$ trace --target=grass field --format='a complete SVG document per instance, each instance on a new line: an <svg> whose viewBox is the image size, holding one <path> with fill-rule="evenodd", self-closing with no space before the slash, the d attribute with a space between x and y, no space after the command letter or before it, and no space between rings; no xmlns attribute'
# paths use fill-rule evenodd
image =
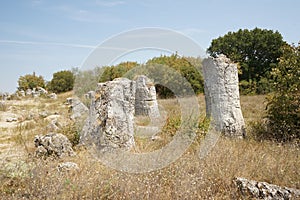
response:
<svg viewBox="0 0 300 200"><path fill-rule="evenodd" d="M233 178L238 176L288 187L300 188L300 148L288 143L284 145L269 141L258 141L254 139L255 129L251 128L251 124L261 122L265 111L265 96L241 96L241 103L249 137L244 140L238 140L221 137L206 157L200 159L198 150L204 137L207 124L205 120L205 110L204 95L199 95L200 115L200 124L195 141L191 145L179 159L164 168L146 173L127 173L112 169L104 165L93 157L84 147L74 147L78 156L60 159L37 159L32 156L34 149L33 139L35 135L47 133L47 125L52 118L58 118L64 130L68 130L68 126L71 122L68 118L68 108L64 103L65 99L73 94L67 93L59 96L58 100L41 99L35 100L16 100L7 102L6 109L0 112L1 119L0 130L0 199L242 199L233 183ZM149 140L136 138L135 152L147 152L159 149L171 141L180 123L180 113L175 99L159 100L159 103L167 113L167 119L158 140ZM57 170L57 165L64 161L71 161L77 163L80 169L69 173L62 173ZM2 123L3 117L8 113L16 115L18 122ZM38 114L45 111L50 114L45 119ZM147 123L147 119L141 119L139 123ZM29 119L28 115L33 115Z"/></svg>

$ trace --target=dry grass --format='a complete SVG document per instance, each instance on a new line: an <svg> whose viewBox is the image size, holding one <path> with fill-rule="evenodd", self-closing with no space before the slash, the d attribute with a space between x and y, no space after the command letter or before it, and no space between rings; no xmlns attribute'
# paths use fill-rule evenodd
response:
<svg viewBox="0 0 300 200"><path fill-rule="evenodd" d="M1 165L0 176L0 199L243 199L237 192L232 182L233 177L239 176L289 187L300 188L300 149L287 144L281 145L268 141L258 142L250 138L245 140L237 140L220 137L217 143L209 154L203 159L199 158L198 151L202 136L200 135L182 157L165 168L146 173L136 174L121 172L110 168L97 161L86 149L77 147L77 157L55 160L39 160L28 156L11 163ZM146 139L138 142L139 152L145 152L160 148L171 140L180 123L180 113L176 107L176 100L162 100L160 103L168 113L168 120L160 134L162 140L152 141ZM247 125L260 120L264 114L264 96L242 96L241 102L245 119ZM45 123L40 119L35 122L35 128L30 124L26 127L21 127L14 129L22 134L13 139L18 147L24 146L24 140L28 147L27 152L31 154L34 150L31 145L33 132L44 130ZM57 164L63 161L73 161L79 165L80 170L68 173L57 172ZM60 106L69 94L58 99L55 103L48 102L44 108L57 109L66 116L67 112ZM204 96L199 97L201 115L205 112ZM147 123L147 119L141 119L141 123ZM205 124L200 124L200 127L205 127ZM201 120L205 119L202 115Z"/></svg>

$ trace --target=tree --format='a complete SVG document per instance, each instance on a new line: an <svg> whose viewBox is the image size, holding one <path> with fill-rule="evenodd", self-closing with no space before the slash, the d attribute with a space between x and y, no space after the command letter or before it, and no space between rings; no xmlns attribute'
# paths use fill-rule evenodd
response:
<svg viewBox="0 0 300 200"><path fill-rule="evenodd" d="M74 85L74 82L75 78L72 72L68 70L62 70L64 71L60 71L53 74L53 77L51 81L49 82L48 86L48 90L52 91L56 93L66 92L72 90Z"/></svg>
<svg viewBox="0 0 300 200"><path fill-rule="evenodd" d="M278 58L282 55L281 48L285 43L281 34L277 31L256 28L252 30L245 29L243 30L241 29L236 32L229 32L223 36L216 39L212 40L211 44L207 51L211 56L215 57L221 54L225 55L233 61L239 63L240 70L239 79L243 83L242 87L251 87L255 87L249 90L256 90L253 92L262 93L268 92L269 84L266 84L266 80L269 76L271 71L278 63ZM264 88L260 88L262 84Z"/></svg>
<svg viewBox="0 0 300 200"><path fill-rule="evenodd" d="M295 139L300 139L300 47L298 43L298 46L293 46L287 45L282 48L283 54L277 67L273 69L271 74L273 77L274 83L273 81L275 91L273 95L268 98L267 116L268 134L271 137L281 141L285 141Z"/></svg>
<svg viewBox="0 0 300 200"><path fill-rule="evenodd" d="M24 90L31 89L39 87L45 87L45 81L43 77L41 76L37 76L34 71L33 74L29 74L22 76L19 77L18 82L18 90Z"/></svg>

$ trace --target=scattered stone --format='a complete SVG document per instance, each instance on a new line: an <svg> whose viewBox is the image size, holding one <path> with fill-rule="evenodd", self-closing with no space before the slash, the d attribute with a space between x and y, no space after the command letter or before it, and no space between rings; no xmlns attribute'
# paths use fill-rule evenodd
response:
<svg viewBox="0 0 300 200"><path fill-rule="evenodd" d="M72 114L70 118L73 120L82 119L83 116L87 116L88 114L89 109L77 98L68 98L67 101L71 106L70 105L70 109L72 113Z"/></svg>
<svg viewBox="0 0 300 200"><path fill-rule="evenodd" d="M56 119L53 120L48 124L47 129L48 131L53 132L58 131L59 130L61 126L60 125Z"/></svg>
<svg viewBox="0 0 300 200"><path fill-rule="evenodd" d="M45 135L44 136L40 135L35 136L34 141L36 149L37 148L35 152L35 155L39 157L46 156L52 156L59 157L72 156L76 155L72 148L72 144L71 143L65 135L61 134L54 133L50 133Z"/></svg>
<svg viewBox="0 0 300 200"><path fill-rule="evenodd" d="M237 65L233 63L227 58L223 55L221 55L217 58L208 58L203 61L203 70L205 90L206 110L207 116L212 118L212 122L211 126L215 128L217 131L221 132L225 135L230 136L241 138L245 137L246 134L245 129L245 125L241 109L238 82L238 72Z"/></svg>
<svg viewBox="0 0 300 200"><path fill-rule="evenodd" d="M27 89L25 93L26 93L26 96L28 96L32 95L32 90L31 89Z"/></svg>
<svg viewBox="0 0 300 200"><path fill-rule="evenodd" d="M249 196L253 198L266 199L286 200L300 198L300 190L286 187L282 187L264 182L260 182L239 177L236 177L234 181L242 195Z"/></svg>
<svg viewBox="0 0 300 200"><path fill-rule="evenodd" d="M25 97L25 91L24 90L20 90L19 93L21 97Z"/></svg>
<svg viewBox="0 0 300 200"><path fill-rule="evenodd" d="M79 170L79 168L77 164L73 162L62 162L64 163L60 163L57 167L58 171L61 172L66 172L75 171Z"/></svg>
<svg viewBox="0 0 300 200"><path fill-rule="evenodd" d="M39 113L39 116L43 118L46 118L48 116L48 112L47 111L43 111Z"/></svg>
<svg viewBox="0 0 300 200"><path fill-rule="evenodd" d="M48 91L45 89L41 87L38 87L37 90L39 94L43 94L44 95L48 94Z"/></svg>
<svg viewBox="0 0 300 200"><path fill-rule="evenodd" d="M49 98L51 99L55 99L53 100L57 99L57 94L55 93L51 93L50 95L49 93Z"/></svg>
<svg viewBox="0 0 300 200"><path fill-rule="evenodd" d="M118 78L111 81L98 84L94 97L91 101L90 111L89 116L83 128L80 140L80 144L94 144L102 150L117 149L129 150L134 144L134 126L133 128L134 120L134 109L136 85L135 81L132 81L126 78Z"/></svg>
<svg viewBox="0 0 300 200"><path fill-rule="evenodd" d="M14 117L10 117L6 119L6 122L14 122L18 121L18 119Z"/></svg>
<svg viewBox="0 0 300 200"><path fill-rule="evenodd" d="M157 100L156 97L156 92L155 87L153 83L149 78L143 75L140 75L135 79L136 83L135 104L135 115L142 115L149 116L152 120L156 118L156 119L160 117Z"/></svg>

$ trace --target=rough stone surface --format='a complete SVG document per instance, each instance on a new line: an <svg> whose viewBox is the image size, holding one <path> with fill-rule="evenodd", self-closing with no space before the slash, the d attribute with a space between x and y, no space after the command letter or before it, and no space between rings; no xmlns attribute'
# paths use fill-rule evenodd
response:
<svg viewBox="0 0 300 200"><path fill-rule="evenodd" d="M158 105L156 97L156 92L154 84L153 84L149 78L143 75L140 75L135 79L136 83L135 105L135 115L143 115L148 116L151 118L159 118L160 116Z"/></svg>
<svg viewBox="0 0 300 200"><path fill-rule="evenodd" d="M86 144L93 143L102 150L117 149L129 150L134 144L134 140L133 136L134 132L134 115L135 89L135 81L132 81L125 78L118 78L111 81L98 84L97 90L95 91L95 95L91 101L90 111L89 116L83 128L80 140L80 144Z"/></svg>
<svg viewBox="0 0 300 200"><path fill-rule="evenodd" d="M18 119L14 117L10 117L6 119L6 122L14 122L18 121Z"/></svg>
<svg viewBox="0 0 300 200"><path fill-rule="evenodd" d="M245 125L241 109L238 82L238 72L237 65L233 63L227 58L223 55L221 55L217 58L208 58L203 61L203 70L205 90L206 110L207 116L212 119L212 125L216 130L221 132L228 136L231 136L241 138L245 137Z"/></svg>
<svg viewBox="0 0 300 200"><path fill-rule="evenodd" d="M68 156L72 156L76 155L72 148L72 145L66 136L62 134L52 133L51 133L44 135L45 136L39 135L35 136L34 141L36 149L37 148L35 152L35 155L39 157L42 156L52 156L61 157Z"/></svg>
<svg viewBox="0 0 300 200"><path fill-rule="evenodd" d="M73 162L62 162L64 163L60 163L57 167L58 171L61 172L67 172L79 170L79 168L77 164Z"/></svg>
<svg viewBox="0 0 300 200"><path fill-rule="evenodd" d="M57 99L57 94L55 93L51 93L50 95L49 93L49 98L52 99Z"/></svg>
<svg viewBox="0 0 300 200"><path fill-rule="evenodd" d="M87 115L89 111L89 109L77 98L68 98L67 101L71 106L70 107L71 113L72 113L70 118L73 120L80 119L84 116L88 116Z"/></svg>
<svg viewBox="0 0 300 200"><path fill-rule="evenodd" d="M251 197L253 198L279 200L297 199L300 198L300 190L291 188L283 187L282 187L264 182L260 182L239 177L236 177L234 181L242 195L246 195Z"/></svg>

